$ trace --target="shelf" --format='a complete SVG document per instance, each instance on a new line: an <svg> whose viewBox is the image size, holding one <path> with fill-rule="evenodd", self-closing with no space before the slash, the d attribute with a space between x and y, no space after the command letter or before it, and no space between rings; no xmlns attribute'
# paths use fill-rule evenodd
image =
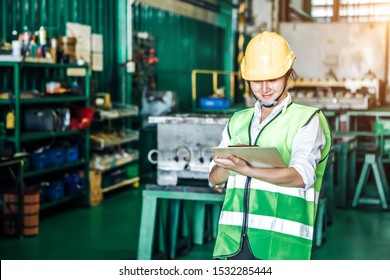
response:
<svg viewBox="0 0 390 280"><path fill-rule="evenodd" d="M138 183L140 179L139 177L137 177L123 181L120 183L113 185L112 185L108 187L102 188L102 191L103 193L111 191L115 189L117 189L125 186L130 184L137 183Z"/></svg>
<svg viewBox="0 0 390 280"><path fill-rule="evenodd" d="M115 161L109 162L105 162L101 164L105 166L101 169L91 167L92 170L98 170L102 172L105 172L111 170L115 168L120 167L133 162L137 162L139 159L139 154L138 152L133 154L132 155L125 158L120 159ZM92 164L90 165L93 165L93 158L91 161Z"/></svg>
<svg viewBox="0 0 390 280"><path fill-rule="evenodd" d="M68 163L43 169L32 171L24 172L24 178L30 178L42 175L48 173L69 169L81 166L86 162L83 160L79 160L79 161Z"/></svg>
<svg viewBox="0 0 390 280"><path fill-rule="evenodd" d="M134 116L138 116L138 106L133 105L129 105L125 108L115 108L108 110L98 110L96 111L97 115L97 120L101 121L105 120L116 119Z"/></svg>
<svg viewBox="0 0 390 280"><path fill-rule="evenodd" d="M44 203L40 205L40 210L44 210L51 207L68 202L73 200L78 199L86 195L89 192L86 190L84 191L82 191L78 194L74 196L67 196L60 199L55 200L50 202Z"/></svg>
<svg viewBox="0 0 390 280"><path fill-rule="evenodd" d="M118 137L119 136L114 135L114 138L110 139L106 139L98 138L100 136L96 135L91 135L91 137L90 137L93 147L94 148L98 150L104 150L105 148L112 147L123 144L135 141L139 139L139 132L137 131L133 131L131 132L126 134L126 135Z"/></svg>
<svg viewBox="0 0 390 280"><path fill-rule="evenodd" d="M87 97L83 96L70 96L62 97L64 96L53 97L49 97L43 96L45 97L24 98L21 98L20 101L21 104L40 104L55 103L76 102L83 102L87 101ZM15 103L13 98L11 99L0 99L0 104L7 105L11 103Z"/></svg>
<svg viewBox="0 0 390 280"><path fill-rule="evenodd" d="M59 69L76 68L86 68L89 66L87 65L67 64L62 64L43 62L26 62L22 63L21 61L0 61L0 66L7 66L11 67L19 64L20 65L24 64L23 65L23 67L43 68L55 68Z"/></svg>
<svg viewBox="0 0 390 280"><path fill-rule="evenodd" d="M0 66L5 67L12 67L21 62L17 61L1 61L0 64Z"/></svg>
<svg viewBox="0 0 390 280"><path fill-rule="evenodd" d="M130 163L135 162L139 160L139 158L128 158L124 159L118 160L114 162L109 166L107 166L103 169L100 171L105 172L111 170L115 168L123 166Z"/></svg>
<svg viewBox="0 0 390 280"><path fill-rule="evenodd" d="M44 139L57 137L68 136L80 134L80 133L85 130L69 130L65 131L47 132L26 132L22 133L20 137L20 141L24 142ZM14 136L7 136L7 137L6 141L11 142L16 142L16 140Z"/></svg>

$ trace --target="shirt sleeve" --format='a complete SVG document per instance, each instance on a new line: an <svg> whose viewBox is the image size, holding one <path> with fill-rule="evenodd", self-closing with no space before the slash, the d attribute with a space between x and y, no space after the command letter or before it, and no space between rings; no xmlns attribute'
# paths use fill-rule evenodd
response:
<svg viewBox="0 0 390 280"><path fill-rule="evenodd" d="M316 180L316 164L320 161L321 157L321 151L325 145L326 141L323 130L320 123L318 115L315 115L309 122L309 123L300 129L295 138L293 143L291 159L289 165L291 167L295 168L302 178L305 184L305 188L306 190L313 186Z"/></svg>
<svg viewBox="0 0 390 280"><path fill-rule="evenodd" d="M222 138L220 144L219 143L218 147L228 147L230 140L228 133L228 125L227 123L222 133ZM209 171L210 173L212 169L215 164L216 163L212 160L209 165Z"/></svg>

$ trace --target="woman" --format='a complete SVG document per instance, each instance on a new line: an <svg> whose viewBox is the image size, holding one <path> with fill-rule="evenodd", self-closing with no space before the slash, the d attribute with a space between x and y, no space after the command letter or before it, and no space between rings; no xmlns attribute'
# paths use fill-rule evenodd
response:
<svg viewBox="0 0 390 280"><path fill-rule="evenodd" d="M295 74L292 66L295 56L285 39L278 34L271 32L264 32L255 36L248 44L241 65L242 78L247 81L251 92L257 101L254 107L237 112L231 117L222 135L221 147L241 144L277 147L287 168L254 168L245 161L233 155L214 158L210 166L209 180L212 185L220 185L227 182L226 194L219 221L218 233L214 250L214 258L241 259L310 259L314 225L318 199L331 141L330 131L325 117L319 109L293 103L290 95L286 90L288 80Z"/></svg>

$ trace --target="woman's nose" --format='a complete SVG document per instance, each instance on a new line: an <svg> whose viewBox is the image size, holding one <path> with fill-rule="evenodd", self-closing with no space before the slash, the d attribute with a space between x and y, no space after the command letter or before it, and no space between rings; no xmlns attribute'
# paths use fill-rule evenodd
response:
<svg viewBox="0 0 390 280"><path fill-rule="evenodd" d="M261 83L261 90L264 92L266 92L269 88L268 82L267 81L263 81L259 83Z"/></svg>
<svg viewBox="0 0 390 280"><path fill-rule="evenodd" d="M255 83L257 89L263 92L267 92L269 89L269 85L268 81L260 81Z"/></svg>

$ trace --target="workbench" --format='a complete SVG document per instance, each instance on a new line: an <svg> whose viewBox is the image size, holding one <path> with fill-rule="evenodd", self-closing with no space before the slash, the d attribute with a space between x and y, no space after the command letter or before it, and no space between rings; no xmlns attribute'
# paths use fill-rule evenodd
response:
<svg viewBox="0 0 390 280"><path fill-rule="evenodd" d="M142 260L148 260L152 259L153 244L155 239L156 224L158 219L158 200L168 200L171 206L169 211L171 218L169 230L164 238L168 238L170 241L169 257L174 258L176 246L181 203L185 201L193 201L194 205L193 214L194 214L193 243L202 245L204 236L204 229L206 210L206 204L214 204L213 210L214 222L213 236L215 235L218 221L219 210L224 198L224 190L211 188L207 186L202 187L186 186L162 186L154 184L147 184L143 192L143 196L141 220L137 259ZM164 234L160 229L160 234Z"/></svg>

